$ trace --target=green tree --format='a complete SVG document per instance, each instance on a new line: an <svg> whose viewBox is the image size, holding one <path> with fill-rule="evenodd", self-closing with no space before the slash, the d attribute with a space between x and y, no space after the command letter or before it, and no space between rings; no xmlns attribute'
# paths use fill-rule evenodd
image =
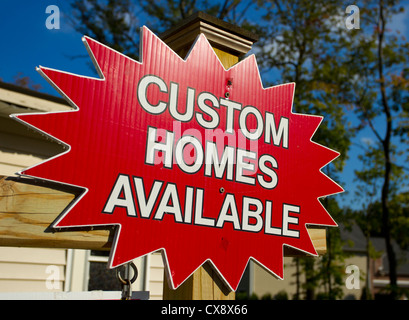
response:
<svg viewBox="0 0 409 320"><path fill-rule="evenodd" d="M398 165L399 150L394 144L394 138L407 136L407 127L402 119L407 119L407 113L409 97L407 75L408 70L407 61L409 54L409 43L398 34L388 31L387 25L391 22L394 16L403 10L398 1L365 1L361 11L362 31L354 33L349 40L344 43L354 58L350 62L349 66L351 74L349 85L354 88L356 95L355 110L362 123L362 127L369 127L376 142L365 153L361 160L372 158L373 162L367 164L368 166L357 177L363 181L375 176L381 184L380 194L382 231L385 241L387 254L390 270L389 274L391 289L391 298L397 298L397 278L396 269L397 265L396 256L392 244L392 226L390 201L395 189L392 183L393 171L403 166Z"/></svg>
<svg viewBox="0 0 409 320"><path fill-rule="evenodd" d="M327 253L321 257L321 258L318 262L318 270L320 282L320 286L324 288L324 292L321 294L321 298L330 300L341 299L343 295L345 269L344 262L348 255L343 249L344 245L339 228L327 228ZM340 208L337 201L332 198L327 198L323 200L326 202L326 207L338 224L348 225L350 221L349 217L344 214L344 210Z"/></svg>
<svg viewBox="0 0 409 320"><path fill-rule="evenodd" d="M340 6L338 1L328 1L321 3L302 0L298 1L263 1L262 9L264 21L259 29L262 37L257 46L259 46L262 69L266 71L264 75L268 78L267 72L271 74L275 71L276 79L273 83L296 82L296 89L294 99L294 112L324 115L324 120L313 140L335 149L341 153L341 157L334 163L336 169L341 169L347 156L352 132L348 126L345 111L345 107L351 103L345 95L344 84L348 74L348 67L340 57L334 53L340 37L345 33L345 27L338 24Z"/></svg>
<svg viewBox="0 0 409 320"><path fill-rule="evenodd" d="M130 0L109 0L105 1L93 0L74 0L71 5L73 9L72 19L72 23L76 30L83 34L87 35L107 45L116 50L136 59L138 57L139 39L139 28L137 15L135 15L136 7Z"/></svg>
<svg viewBox="0 0 409 320"><path fill-rule="evenodd" d="M263 74L272 83L295 82L294 112L323 115L324 120L312 140L339 151L342 155L335 162L324 169L327 175L336 178L345 163L351 140L354 133L346 118L346 110L352 103L345 83L349 76L348 61L342 58L344 50L339 44L341 38L347 37L345 26L339 23L340 17L340 9L339 1L314 2L301 0L289 2L288 1L259 1L263 19L258 27L258 31L261 35L258 48L263 70L269 70ZM340 270L336 266L336 260L340 258L341 247L335 233L329 230L328 235L328 252L321 267L316 266L317 261L309 258L296 258L296 282L297 292L295 298L300 300L302 288L306 299L315 299L315 288L324 282L327 289L328 297L333 298L338 296L338 279L340 279ZM322 202L325 207L331 207L334 200L326 199ZM323 270L330 272L337 271L336 274L328 275ZM305 280L302 285L301 273L305 274ZM276 81L270 74L273 70L276 75Z"/></svg>

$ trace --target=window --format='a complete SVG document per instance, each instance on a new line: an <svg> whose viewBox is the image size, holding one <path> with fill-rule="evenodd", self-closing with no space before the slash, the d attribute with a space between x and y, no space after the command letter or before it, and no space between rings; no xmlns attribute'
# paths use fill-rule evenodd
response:
<svg viewBox="0 0 409 320"><path fill-rule="evenodd" d="M90 252L89 261L89 269L88 290L91 291L95 290L112 291L121 291L121 285L119 281L116 276L116 269L109 269L107 266L109 255L109 251L94 251L94 250Z"/></svg>

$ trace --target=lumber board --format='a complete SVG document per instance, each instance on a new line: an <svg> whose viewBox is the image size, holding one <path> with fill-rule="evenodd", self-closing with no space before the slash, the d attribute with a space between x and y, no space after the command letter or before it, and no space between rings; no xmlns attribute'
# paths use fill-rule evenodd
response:
<svg viewBox="0 0 409 320"><path fill-rule="evenodd" d="M113 229L95 229L73 228L55 229L50 227L54 220L66 209L79 193L80 191L64 186L53 185L49 183L37 180L17 177L0 176L0 246L25 247L60 248L66 248L100 250L109 250L111 246L113 234Z"/></svg>

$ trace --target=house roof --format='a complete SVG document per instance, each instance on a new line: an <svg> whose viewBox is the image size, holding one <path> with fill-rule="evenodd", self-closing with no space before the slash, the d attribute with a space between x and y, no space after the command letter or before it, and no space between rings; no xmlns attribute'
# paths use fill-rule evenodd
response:
<svg viewBox="0 0 409 320"><path fill-rule="evenodd" d="M68 105L68 104L65 99L55 96L37 91L27 88L13 84L0 81L0 88L20 93L34 97L42 99L51 101L62 104Z"/></svg>
<svg viewBox="0 0 409 320"><path fill-rule="evenodd" d="M346 226L343 224L339 224L340 234L341 234L341 238L345 243L344 248L343 246L344 251L352 252L357 253L362 253L366 252L367 242L364 234L359 226L355 222L350 226Z"/></svg>
<svg viewBox="0 0 409 320"><path fill-rule="evenodd" d="M396 241L392 240L392 245L396 256L397 264L397 275L409 275L409 250L402 250L396 242ZM389 263L387 255L386 248L385 239L381 237L371 237L370 240L372 244L376 251L382 252L382 260L383 270L387 275L389 272Z"/></svg>
<svg viewBox="0 0 409 320"><path fill-rule="evenodd" d="M350 226L346 226L342 224L339 224L341 238L345 243L343 250L352 253L366 253L367 242L366 238L363 232L359 226L355 222ZM393 239L392 243L396 257L398 266L397 267L397 274L401 276L405 275L409 275L409 250L402 250L397 243ZM370 240L375 250L382 253L382 260L383 270L387 275L389 272L389 264L386 251L385 239L382 237L370 237Z"/></svg>
<svg viewBox="0 0 409 320"><path fill-rule="evenodd" d="M31 112L41 112L64 111L72 109L65 99L39 92L13 84L2 82L0 80L0 116L7 117L12 114Z"/></svg>

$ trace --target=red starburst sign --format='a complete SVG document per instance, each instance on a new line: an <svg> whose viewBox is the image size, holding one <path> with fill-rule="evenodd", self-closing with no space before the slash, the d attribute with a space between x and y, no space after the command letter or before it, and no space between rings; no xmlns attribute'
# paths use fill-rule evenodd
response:
<svg viewBox="0 0 409 320"><path fill-rule="evenodd" d="M140 63L87 37L82 38L101 78L91 78L42 67L38 70L74 107L73 111L17 115L18 119L67 145L67 151L36 166L24 170L21 174L80 187L85 190L54 224L53 228L87 226L117 225L117 230L110 257L110 268L161 249L172 287L177 287L205 262L210 261L229 287L235 291L250 257L279 278L283 278L283 245L317 255L305 225L337 226L319 201L319 197L341 192L342 188L319 170L339 155L335 152L312 141L312 137L323 117L293 113L292 107L295 84L291 83L263 89L254 55L225 70L204 35L199 36L186 59L182 59L148 29L143 27Z"/></svg>

